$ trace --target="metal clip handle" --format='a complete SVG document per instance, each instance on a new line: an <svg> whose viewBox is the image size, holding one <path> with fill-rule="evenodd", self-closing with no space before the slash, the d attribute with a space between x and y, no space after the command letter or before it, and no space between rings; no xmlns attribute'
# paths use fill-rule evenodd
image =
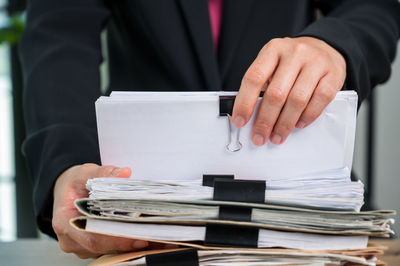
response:
<svg viewBox="0 0 400 266"><path fill-rule="evenodd" d="M236 152L240 151L243 146L241 142L240 141L240 128L238 128L235 141L236 145L236 147L232 147L232 120L230 115L228 114L225 116L227 117L228 129L228 144L226 145L226 149L231 152Z"/></svg>

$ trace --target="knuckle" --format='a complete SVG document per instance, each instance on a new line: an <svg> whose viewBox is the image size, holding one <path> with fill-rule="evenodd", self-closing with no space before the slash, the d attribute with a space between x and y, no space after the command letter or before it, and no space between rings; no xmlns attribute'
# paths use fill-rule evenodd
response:
<svg viewBox="0 0 400 266"><path fill-rule="evenodd" d="M271 103L275 105L279 105L284 103L285 99L285 96L282 90L278 88L271 87L267 89L266 94L267 100Z"/></svg>
<svg viewBox="0 0 400 266"><path fill-rule="evenodd" d="M282 38L274 38L270 40L264 47L267 49L272 48L272 49L275 48L279 47L283 40Z"/></svg>
<svg viewBox="0 0 400 266"><path fill-rule="evenodd" d="M289 122L284 122L280 125L280 129L281 128L283 132L287 133L291 132L294 126L294 124Z"/></svg>
<svg viewBox="0 0 400 266"><path fill-rule="evenodd" d="M237 106L239 110L246 111L246 112L251 110L252 108L252 104L248 103L250 102L244 101L242 101L238 103Z"/></svg>
<svg viewBox="0 0 400 266"><path fill-rule="evenodd" d="M269 133L272 129L272 126L269 121L265 120L258 120L254 125L254 132L260 133L263 134Z"/></svg>
<svg viewBox="0 0 400 266"><path fill-rule="evenodd" d="M295 108L300 109L304 108L306 106L307 100L307 96L305 94L301 93L298 93L294 95L290 98L290 104L294 106Z"/></svg>
<svg viewBox="0 0 400 266"><path fill-rule="evenodd" d="M320 89L317 94L320 100L325 103L329 103L330 102L334 99L335 95L335 94L332 89Z"/></svg>
<svg viewBox="0 0 400 266"><path fill-rule="evenodd" d="M335 69L335 70L331 72L331 74L334 80L342 82L343 81L344 81L346 74L345 70L340 68L339 68Z"/></svg>
<svg viewBox="0 0 400 266"><path fill-rule="evenodd" d="M112 171L116 168L113 166L102 166L99 172L100 177L101 176L107 176L111 175Z"/></svg>
<svg viewBox="0 0 400 266"><path fill-rule="evenodd" d="M346 69L342 68L339 68L337 75L337 77L338 75L337 80L339 80L342 82L340 83L344 83L344 81L346 78L347 72L346 74Z"/></svg>
<svg viewBox="0 0 400 266"><path fill-rule="evenodd" d="M239 103L238 103L237 107L235 106L236 111L235 113L246 119L250 116L253 107L250 103L246 102L241 102Z"/></svg>
<svg viewBox="0 0 400 266"><path fill-rule="evenodd" d="M242 84L243 83L245 83L250 85L256 87L262 84L264 80L264 76L262 71L259 66L254 66L256 67L253 67L247 72L243 78Z"/></svg>
<svg viewBox="0 0 400 266"><path fill-rule="evenodd" d="M90 172L94 169L98 167L98 165L91 163L86 163L82 165L81 165L80 169L82 173L86 173Z"/></svg>
<svg viewBox="0 0 400 266"><path fill-rule="evenodd" d="M305 121L311 122L315 120L320 114L320 112L316 109L310 109L302 115L302 119Z"/></svg>
<svg viewBox="0 0 400 266"><path fill-rule="evenodd" d="M283 122L279 123L276 127L275 131L282 135L288 135L291 131L293 129L294 125L288 122Z"/></svg>
<svg viewBox="0 0 400 266"><path fill-rule="evenodd" d="M306 53L307 52L309 47L308 46L308 45L302 42L297 42L294 47L294 49L295 53L302 54Z"/></svg>

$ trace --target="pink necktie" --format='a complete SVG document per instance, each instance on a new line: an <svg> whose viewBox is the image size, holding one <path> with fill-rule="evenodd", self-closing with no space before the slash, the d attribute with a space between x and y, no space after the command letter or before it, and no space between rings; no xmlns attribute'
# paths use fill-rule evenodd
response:
<svg viewBox="0 0 400 266"><path fill-rule="evenodd" d="M217 51L220 33L222 18L223 4L223 0L208 0L209 13L210 17L210 21L212 33L214 44L215 50Z"/></svg>

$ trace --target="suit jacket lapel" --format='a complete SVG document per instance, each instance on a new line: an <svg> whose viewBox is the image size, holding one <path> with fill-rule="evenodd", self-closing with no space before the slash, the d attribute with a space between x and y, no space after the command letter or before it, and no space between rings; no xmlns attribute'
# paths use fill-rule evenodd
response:
<svg viewBox="0 0 400 266"><path fill-rule="evenodd" d="M229 67L234 56L235 52L244 30L254 0L225 0L224 3L223 16L220 40L219 47L218 59L221 76L221 80L223 80L227 74ZM237 88L227 88L230 89L239 89Z"/></svg>
<svg viewBox="0 0 400 266"><path fill-rule="evenodd" d="M218 67L214 49L211 31L209 15L207 1L201 1L179 0L185 20L188 26L189 33L204 76L207 84L208 90L220 90L220 80Z"/></svg>

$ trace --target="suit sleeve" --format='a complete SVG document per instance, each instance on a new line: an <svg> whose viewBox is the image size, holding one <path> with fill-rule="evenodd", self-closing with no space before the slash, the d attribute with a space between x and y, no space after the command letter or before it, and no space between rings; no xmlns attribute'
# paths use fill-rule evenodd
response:
<svg viewBox="0 0 400 266"><path fill-rule="evenodd" d="M106 23L110 13L108 8L104 2L99 0L32 0L28 2L27 17L27 25L20 43L20 54L24 78L24 114L26 122L27 136L22 148L27 160L29 173L33 180L34 192L34 208L40 230L56 238L51 226L53 195L53 186L58 176L68 168L74 165L90 162L99 163L99 156L95 117L94 101L100 96L100 79L99 66L102 60L100 34Z"/></svg>
<svg viewBox="0 0 400 266"><path fill-rule="evenodd" d="M341 1L327 0L315 0L315 5L323 12L324 17L311 24L296 36L309 36L318 38L325 41L344 55L347 65L347 76L345 85L347 89L356 90L359 96L359 103L368 96L372 88L378 84L384 82L389 78L391 71L391 63L395 57L397 42L400 32L400 3L396 0L345 0Z"/></svg>

